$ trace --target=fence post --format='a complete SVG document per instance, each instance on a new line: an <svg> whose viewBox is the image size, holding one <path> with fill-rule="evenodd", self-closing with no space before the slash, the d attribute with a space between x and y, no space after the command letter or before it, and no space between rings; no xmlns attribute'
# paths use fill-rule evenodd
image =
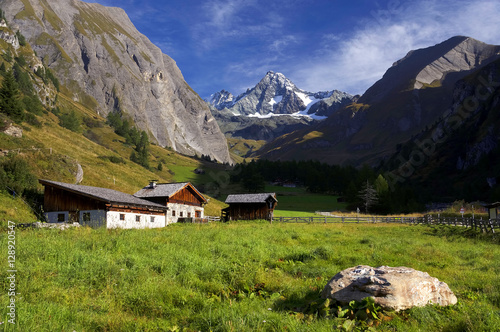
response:
<svg viewBox="0 0 500 332"><path fill-rule="evenodd" d="M344 222L344 217L342 215L341 220L343 224Z"/></svg>

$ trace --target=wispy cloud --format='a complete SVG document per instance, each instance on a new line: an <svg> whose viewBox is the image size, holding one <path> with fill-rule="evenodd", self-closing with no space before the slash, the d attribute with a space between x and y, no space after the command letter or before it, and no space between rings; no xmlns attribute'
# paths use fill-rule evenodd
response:
<svg viewBox="0 0 500 332"><path fill-rule="evenodd" d="M354 93L362 93L377 80L382 77L383 73L397 60L401 58L410 50L434 45L456 35L466 35L489 43L500 44L500 21L497 16L500 11L500 1L447 1L430 0L417 2L409 1L403 2L393 1L392 4L399 4L390 8L383 8L372 12L372 17L366 20L347 36L330 40L306 62L293 64L291 77L301 86L312 91L338 89Z"/></svg>
<svg viewBox="0 0 500 332"><path fill-rule="evenodd" d="M292 44L298 44L299 42L297 36L291 35L286 35L276 39L270 44L269 49L270 51L275 52L279 54L283 54L284 50L285 50Z"/></svg>

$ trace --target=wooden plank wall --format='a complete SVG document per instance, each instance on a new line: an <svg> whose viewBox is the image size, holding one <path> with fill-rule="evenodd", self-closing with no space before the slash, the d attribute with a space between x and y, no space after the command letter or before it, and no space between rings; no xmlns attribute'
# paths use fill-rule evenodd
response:
<svg viewBox="0 0 500 332"><path fill-rule="evenodd" d="M264 219L268 219L270 210L265 203L231 203L229 209L229 216L230 220L247 220Z"/></svg>
<svg viewBox="0 0 500 332"><path fill-rule="evenodd" d="M171 196L168 200L168 202L173 203L177 203L195 206L199 206L201 207L203 202L200 199L197 195L195 195L191 188L187 187L186 187L181 190L175 194Z"/></svg>
<svg viewBox="0 0 500 332"><path fill-rule="evenodd" d="M45 186L44 199L44 208L46 212L64 211L93 210L106 210L106 204L102 202L83 196L79 195L53 187L49 186Z"/></svg>

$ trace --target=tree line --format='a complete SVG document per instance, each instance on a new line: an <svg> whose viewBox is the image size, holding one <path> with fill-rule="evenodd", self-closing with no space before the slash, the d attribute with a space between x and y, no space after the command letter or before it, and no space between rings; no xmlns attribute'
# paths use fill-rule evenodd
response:
<svg viewBox="0 0 500 332"><path fill-rule="evenodd" d="M364 212L385 213L405 213L419 211L424 209L424 204L418 200L418 196L410 187L403 184L390 188L383 174L375 169L365 165L360 168L349 166L331 165L317 161L279 161L258 160L248 163L237 164L231 174L231 182L240 184L249 192L264 192L266 184L274 184L292 183L298 186L302 186L312 193L326 194L339 196L347 203L348 209L356 211L358 208Z"/></svg>

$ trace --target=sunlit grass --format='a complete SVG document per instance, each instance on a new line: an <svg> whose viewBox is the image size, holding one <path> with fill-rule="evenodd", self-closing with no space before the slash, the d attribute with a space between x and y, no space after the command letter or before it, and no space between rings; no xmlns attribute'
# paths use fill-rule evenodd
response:
<svg viewBox="0 0 500 332"><path fill-rule="evenodd" d="M306 308L311 302L320 301L319 295L326 282L340 270L361 264L371 265L408 266L428 273L447 283L460 300L458 304L448 308L431 307L413 309L380 326L381 330L414 331L441 331L445 330L496 331L500 326L500 290L499 272L500 250L497 244L461 228L371 224L282 224L263 221L200 225L173 225L163 229L137 230L93 230L86 228L67 230L17 230L16 237L17 288L20 295L16 298L18 331L88 331L93 330L126 331L188 330L195 331L254 331L261 330L282 331L331 331L335 322L315 315L304 315L295 308ZM0 276L3 287L7 287L6 271L2 269ZM0 321L6 322L6 306L0 309ZM7 303L7 292L1 292L0 303ZM6 248L6 236L0 236L0 247ZM16 331L10 325L2 324L6 331Z"/></svg>

